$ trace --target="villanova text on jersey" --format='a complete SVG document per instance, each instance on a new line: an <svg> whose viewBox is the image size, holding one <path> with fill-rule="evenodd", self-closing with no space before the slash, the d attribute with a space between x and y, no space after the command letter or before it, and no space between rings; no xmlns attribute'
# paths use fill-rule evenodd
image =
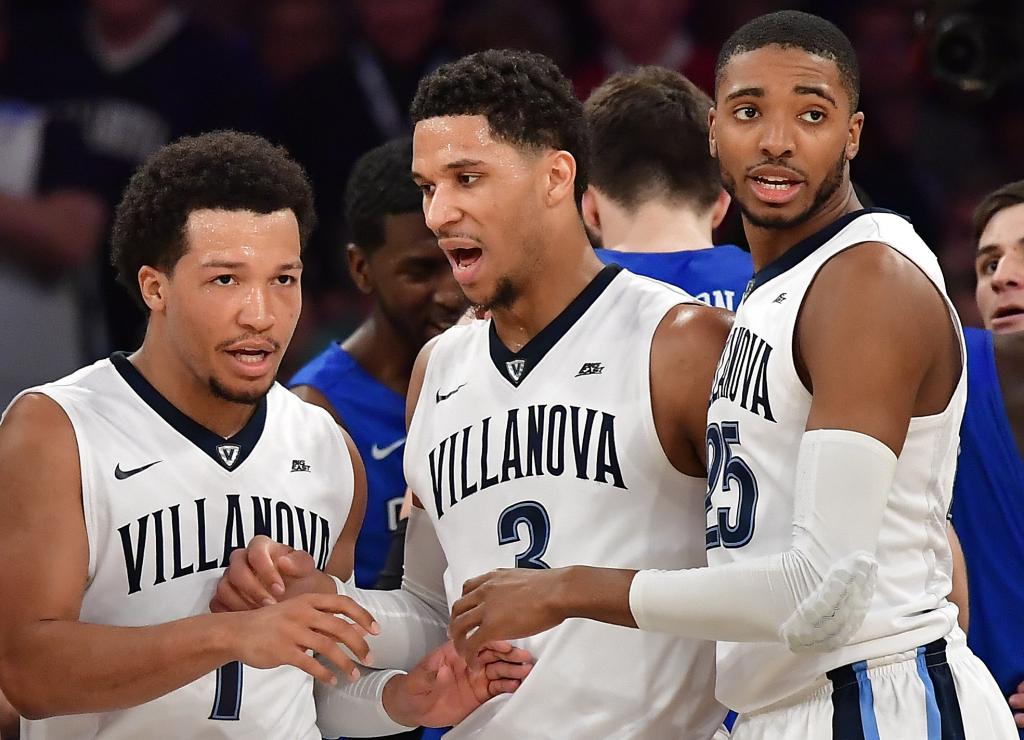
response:
<svg viewBox="0 0 1024 740"><path fill-rule="evenodd" d="M775 422L770 403L768 363L773 347L747 327L736 325L731 330L715 373L710 404L724 397L768 421Z"/></svg>
<svg viewBox="0 0 1024 740"><path fill-rule="evenodd" d="M213 526L207 527L206 498L196 498L191 506L176 504L144 515L117 528L123 548L128 595L134 594L150 585L154 586L193 574L228 566L231 552L236 549L243 549L255 535L265 535L279 542L308 552L321 570L326 566L333 542L329 521L313 511L265 496L245 496L228 493L225 497L227 511L222 534L217 525L220 517L211 519Z"/></svg>
<svg viewBox="0 0 1024 740"><path fill-rule="evenodd" d="M428 454L434 503L439 520L448 509L470 496L506 482L526 477L572 475L581 480L592 480L626 490L615 442L615 415L606 412L574 405L539 404L508 410L504 417L487 417L444 438Z"/></svg>

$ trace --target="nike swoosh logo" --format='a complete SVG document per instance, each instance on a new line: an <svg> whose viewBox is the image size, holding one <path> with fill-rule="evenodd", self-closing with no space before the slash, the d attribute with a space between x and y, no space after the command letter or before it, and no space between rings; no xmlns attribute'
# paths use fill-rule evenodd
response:
<svg viewBox="0 0 1024 740"><path fill-rule="evenodd" d="M402 438L383 448L378 447L375 442L371 448L371 457L375 460L379 461L384 459L390 455L405 443L406 438Z"/></svg>
<svg viewBox="0 0 1024 740"><path fill-rule="evenodd" d="M114 474L116 479L123 480L139 473L161 462L161 460L159 460L137 468L128 470L121 470L119 463L115 468Z"/></svg>
<svg viewBox="0 0 1024 740"><path fill-rule="evenodd" d="M441 394L439 390L436 393L436 404L449 398L456 393L463 387L468 383L463 383L453 390L446 394Z"/></svg>

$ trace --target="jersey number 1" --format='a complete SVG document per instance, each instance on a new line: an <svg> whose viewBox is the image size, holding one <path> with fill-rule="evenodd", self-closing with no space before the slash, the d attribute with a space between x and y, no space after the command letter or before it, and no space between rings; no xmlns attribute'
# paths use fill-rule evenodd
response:
<svg viewBox="0 0 1024 740"><path fill-rule="evenodd" d="M719 506L715 513L714 523L706 528L706 549L722 546L729 548L741 547L749 542L753 534L758 493L757 481L749 465L742 459L734 454L731 446L740 444L739 425L734 421L709 424L706 435L708 451L708 488L705 501L706 513L712 510L712 497L717 490L727 493L735 486L737 503L734 523L730 522L730 508Z"/></svg>
<svg viewBox="0 0 1024 740"><path fill-rule="evenodd" d="M520 541L519 524L525 524L528 531L529 546L516 556L515 568L546 569L551 567L541 559L547 549L550 532L550 522L546 509L539 503L532 500L511 505L500 514L497 525L498 543L502 545Z"/></svg>
<svg viewBox="0 0 1024 740"><path fill-rule="evenodd" d="M226 664L217 669L216 678L216 691L214 704L209 720L238 720L240 716L240 710L243 672L242 665L238 660Z"/></svg>

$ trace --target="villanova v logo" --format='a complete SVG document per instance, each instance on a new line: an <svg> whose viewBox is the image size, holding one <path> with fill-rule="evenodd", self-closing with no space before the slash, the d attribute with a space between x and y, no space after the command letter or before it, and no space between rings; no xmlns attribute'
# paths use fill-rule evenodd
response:
<svg viewBox="0 0 1024 740"><path fill-rule="evenodd" d="M233 444L224 444L216 446L217 452L226 468L232 468L236 462L240 451L240 446Z"/></svg>
<svg viewBox="0 0 1024 740"><path fill-rule="evenodd" d="M526 366L526 359L517 359L506 362L506 367L509 375L514 382L518 383L522 377Z"/></svg>

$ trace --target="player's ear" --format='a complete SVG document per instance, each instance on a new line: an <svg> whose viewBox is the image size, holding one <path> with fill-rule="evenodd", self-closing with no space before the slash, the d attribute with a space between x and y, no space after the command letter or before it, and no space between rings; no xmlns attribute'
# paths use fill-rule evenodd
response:
<svg viewBox="0 0 1024 740"><path fill-rule="evenodd" d="M370 273L370 268L366 253L360 247L353 243L349 243L346 250L347 262L350 275L354 283L359 291L366 295L370 295L374 292L373 283Z"/></svg>
<svg viewBox="0 0 1024 740"><path fill-rule="evenodd" d="M715 202L712 207L712 214L711 225L712 229L716 229L722 222L726 215L731 202L731 198L724 188L720 190Z"/></svg>
<svg viewBox="0 0 1024 740"><path fill-rule="evenodd" d="M851 115L848 135L848 139L846 147L846 160L853 160L859 151L859 144L864 122L864 113L859 111Z"/></svg>
<svg viewBox="0 0 1024 740"><path fill-rule="evenodd" d="M714 107L711 107L708 114L709 132L709 151L711 157L717 159L717 145L715 131L715 118L716 112Z"/></svg>
<svg viewBox="0 0 1024 740"><path fill-rule="evenodd" d="M582 199L582 215L586 228L591 232L599 236L601 232L601 224L599 208L599 197L591 184L584 193Z"/></svg>
<svg viewBox="0 0 1024 740"><path fill-rule="evenodd" d="M575 195L576 160L568 151L560 150L547 155L545 163L547 167L547 185L545 194L548 205L553 206L568 198L573 199Z"/></svg>
<svg viewBox="0 0 1024 740"><path fill-rule="evenodd" d="M161 312L166 306L167 276L161 271L149 265L144 265L139 270L137 275L138 285L143 300L150 312Z"/></svg>

